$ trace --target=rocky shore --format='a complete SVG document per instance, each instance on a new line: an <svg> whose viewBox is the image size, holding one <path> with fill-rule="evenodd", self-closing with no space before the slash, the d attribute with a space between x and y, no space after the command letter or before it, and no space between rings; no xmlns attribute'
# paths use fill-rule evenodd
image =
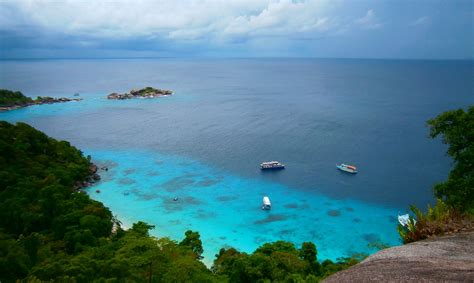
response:
<svg viewBox="0 0 474 283"><path fill-rule="evenodd" d="M60 97L62 98L44 97L38 97L34 100L28 101L29 102L10 104L12 105L1 105L0 107L0 111L8 111L34 105L50 104L57 103L61 103L75 101L79 101L83 99L77 98L68 98Z"/></svg>
<svg viewBox="0 0 474 283"><path fill-rule="evenodd" d="M82 191L83 188L86 188L92 186L96 183L102 179L98 173L99 170L103 170L106 171L109 169L106 167L102 167L100 168L96 165L92 163L89 168L89 172L90 172L89 176L82 182L77 182L74 186L75 190Z"/></svg>
<svg viewBox="0 0 474 283"><path fill-rule="evenodd" d="M323 281L328 283L337 282L473 282L474 276L474 231L464 231L462 232L443 236L435 237L401 246L385 249L369 257L360 263L355 265L347 270L339 272L329 277Z"/></svg>
<svg viewBox="0 0 474 283"><path fill-rule="evenodd" d="M132 90L128 93L121 94L117 93L112 93L107 96L108 99L113 99L122 100L136 98L154 98L164 96L168 96L172 94L173 92L172 90L158 89L156 89L151 87L147 87L139 90Z"/></svg>

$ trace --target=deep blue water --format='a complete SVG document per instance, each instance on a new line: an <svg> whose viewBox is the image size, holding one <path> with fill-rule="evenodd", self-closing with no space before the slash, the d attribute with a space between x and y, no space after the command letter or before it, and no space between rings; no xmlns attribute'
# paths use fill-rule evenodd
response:
<svg viewBox="0 0 474 283"><path fill-rule="evenodd" d="M104 181L99 184L100 194L90 191L92 197L105 203L127 225L141 219L156 225L156 235L180 239L187 228L201 231L207 263L221 246L233 246L250 252L263 242L284 239L299 243L310 240L317 244L320 257L333 259L357 252L375 252L366 244L378 240L393 245L398 244L395 217L397 213L406 211L409 204L423 206L432 201L432 185L446 178L451 164L440 141L429 139L425 121L446 110L464 107L474 103L473 61L334 60L300 59L249 59L221 60L136 59L132 60L74 60L0 61L0 87L20 91L31 96L71 96L77 92L85 100L75 103L36 106L0 114L0 119L27 122L54 137L67 140L92 156L98 164L110 164L111 170L103 173ZM122 92L145 86L174 89L174 96L150 100L109 101L104 98L109 92ZM281 160L288 168L278 172L261 172L257 165L263 160ZM359 175L349 175L334 169L338 162L354 163L359 167ZM270 196L274 206L271 212L260 211L261 197L266 194ZM181 200L172 202L175 195Z"/></svg>

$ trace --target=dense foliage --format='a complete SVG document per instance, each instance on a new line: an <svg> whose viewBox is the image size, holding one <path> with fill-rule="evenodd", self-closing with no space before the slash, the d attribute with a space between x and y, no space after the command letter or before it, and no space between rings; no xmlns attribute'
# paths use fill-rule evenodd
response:
<svg viewBox="0 0 474 283"><path fill-rule="evenodd" d="M131 229L125 231L107 208L74 188L91 174L91 162L66 141L57 141L23 123L15 125L0 121L0 282L14 282L18 279L24 279L30 282L55 280L61 282L267 282L313 282L356 263L357 259L344 259L336 264L330 261L318 262L316 246L308 241L299 250L291 243L281 241L263 245L251 254L241 253L233 248L220 250L210 271L200 260L203 250L199 232L187 231L183 240L179 243L167 238L156 239L148 234L154 227L142 222L134 223Z"/></svg>
<svg viewBox="0 0 474 283"><path fill-rule="evenodd" d="M168 239L156 239L149 236L147 231L153 227L141 222L134 224L133 228L127 231L120 229L109 210L99 202L92 200L85 194L73 189L76 183L85 180L90 173L90 163L81 152L64 141L57 141L23 123L15 125L0 121L0 282L10 282L27 277L44 280L73 278L80 282L90 282L95 280L119 278L134 281L145 281L151 276L155 282L169 282L166 278L176 278L182 281L199 279L200 282L212 281L211 272L196 257L195 251L199 251L199 236L190 232L191 239L180 245Z"/></svg>
<svg viewBox="0 0 474 283"><path fill-rule="evenodd" d="M440 135L443 137L443 142L448 145L448 155L452 157L454 161L454 165L448 176L448 180L442 183L437 184L434 188L435 195L438 199L434 207L429 206L425 214L415 206L410 206L415 218L411 217L409 222L406 227L399 225L398 230L403 242L407 243L427 238L431 236L460 231L474 229L474 225L473 221L474 215L474 106L470 106L467 112L462 109L444 112L435 118L428 121L430 128L430 136L434 138Z"/></svg>
<svg viewBox="0 0 474 283"><path fill-rule="evenodd" d="M321 263L317 262L317 253L316 246L310 242L304 242L299 250L291 243L283 241L278 241L273 243L267 243L258 248L254 253L250 254L242 253L233 248L225 249L221 249L214 262L212 269L215 274L220 275L225 275L229 282L318 282L322 279L336 272L347 268L359 262L363 258L345 258L336 263L326 260Z"/></svg>
<svg viewBox="0 0 474 283"><path fill-rule="evenodd" d="M22 105L30 103L34 102L31 98L24 95L20 92L18 91L14 92L9 90L4 89L0 89L0 107L8 107L18 105Z"/></svg>
<svg viewBox="0 0 474 283"><path fill-rule="evenodd" d="M449 144L448 153L454 160L454 166L448 176L448 180L435 186L435 193L438 198L443 198L447 204L463 212L474 214L474 106L470 106L467 112L462 109L445 112L433 119L428 121L431 128L430 135L432 138L442 135L444 143Z"/></svg>

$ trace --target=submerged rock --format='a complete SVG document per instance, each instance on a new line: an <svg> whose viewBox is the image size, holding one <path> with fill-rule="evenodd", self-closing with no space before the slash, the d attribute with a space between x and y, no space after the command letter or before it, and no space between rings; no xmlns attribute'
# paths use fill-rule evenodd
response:
<svg viewBox="0 0 474 283"><path fill-rule="evenodd" d="M93 174L97 173L98 169L98 167L94 164L92 164L89 168L90 172Z"/></svg>
<svg viewBox="0 0 474 283"><path fill-rule="evenodd" d="M341 215L341 212L338 210L329 210L327 213L328 215L333 217L337 217Z"/></svg>

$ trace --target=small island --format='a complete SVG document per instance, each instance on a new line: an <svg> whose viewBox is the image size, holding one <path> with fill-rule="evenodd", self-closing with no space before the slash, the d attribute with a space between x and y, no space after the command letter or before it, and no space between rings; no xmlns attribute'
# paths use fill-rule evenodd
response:
<svg viewBox="0 0 474 283"><path fill-rule="evenodd" d="M79 101L83 99L77 98L73 98L73 99L61 97L62 98L44 97L39 96L35 99L29 98L31 97L25 96L21 91L16 91L16 92L4 89L0 89L0 111L7 111L25 107L33 105L50 104L55 103L60 103L74 101Z"/></svg>
<svg viewBox="0 0 474 283"><path fill-rule="evenodd" d="M168 96L172 94L173 92L172 90L158 89L156 89L152 87L145 87L145 88L138 90L132 90L128 93L121 94L117 93L112 93L107 96L107 99L115 99L122 100L136 98L154 98L164 96Z"/></svg>

